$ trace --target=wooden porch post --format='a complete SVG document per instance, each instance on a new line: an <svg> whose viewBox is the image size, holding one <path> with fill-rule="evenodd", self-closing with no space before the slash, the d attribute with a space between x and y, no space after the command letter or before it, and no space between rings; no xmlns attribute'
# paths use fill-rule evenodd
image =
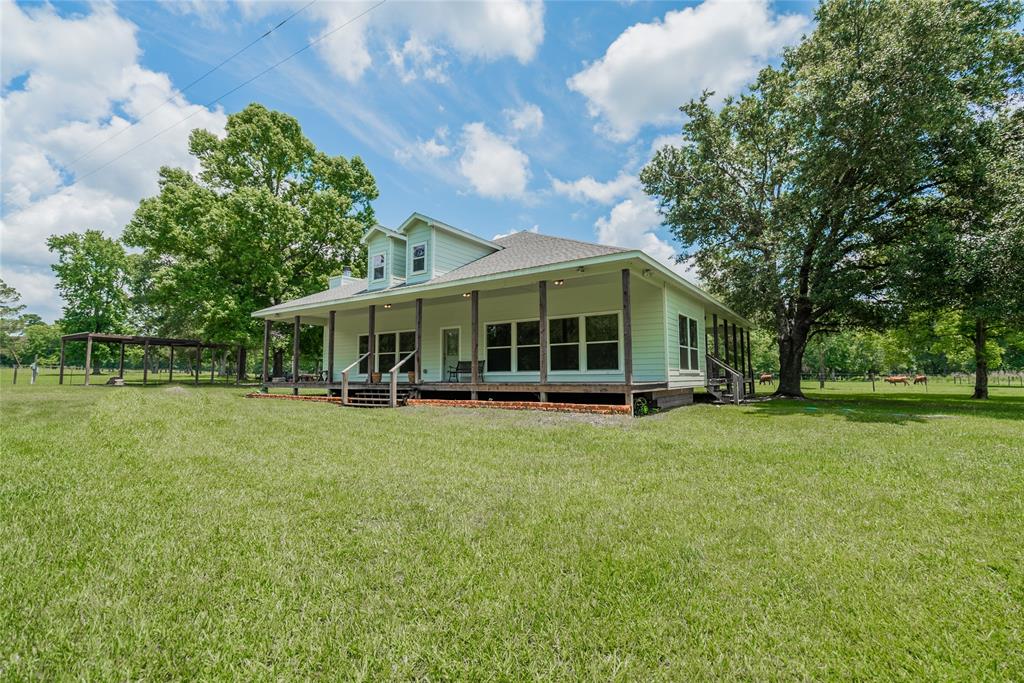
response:
<svg viewBox="0 0 1024 683"><path fill-rule="evenodd" d="M61 339L60 352L59 379L59 384L63 385L64 381L65 352L65 342L63 338Z"/></svg>
<svg viewBox="0 0 1024 683"><path fill-rule="evenodd" d="M471 395L471 400L477 400L479 396L477 386L480 380L478 359L479 347L479 290L471 290L471 378L472 382Z"/></svg>
<svg viewBox="0 0 1024 683"><path fill-rule="evenodd" d="M751 396L755 395L755 386L754 375L752 365L752 351L749 328L746 331L747 364L747 369L751 378L750 387L750 394Z"/></svg>
<svg viewBox="0 0 1024 683"><path fill-rule="evenodd" d="M195 348L196 352L196 361L194 371L193 383L197 386L199 381L200 370L201 362L201 345L197 344Z"/></svg>
<svg viewBox="0 0 1024 683"><path fill-rule="evenodd" d="M125 346L124 342L120 343L119 366L119 378L123 379L124 375Z"/></svg>
<svg viewBox="0 0 1024 683"><path fill-rule="evenodd" d="M739 365L738 369L743 378L742 383L744 387L744 392L746 389L746 346L744 330L741 326L739 330L739 346L740 352L738 357L739 361Z"/></svg>
<svg viewBox="0 0 1024 683"><path fill-rule="evenodd" d="M327 373L327 379L328 383L333 383L334 379L334 354L336 318L336 311L332 310L329 312L328 325Z"/></svg>
<svg viewBox="0 0 1024 683"><path fill-rule="evenodd" d="M93 343L91 335L87 335L86 353L85 360L85 376L84 383L87 387L90 383L91 367L92 345Z"/></svg>
<svg viewBox="0 0 1024 683"><path fill-rule="evenodd" d="M731 336L732 346L732 357L735 365L742 371L742 359L739 357L737 349L737 329L736 324L734 321L732 324Z"/></svg>
<svg viewBox="0 0 1024 683"><path fill-rule="evenodd" d="M627 398L631 404L630 390L633 380L633 361L632 342L631 309L630 272L627 267L621 270L622 286L623 337L624 367L624 381L627 386Z"/></svg>
<svg viewBox="0 0 1024 683"><path fill-rule="evenodd" d="M724 360L726 364L730 364L729 349L729 330L728 323L724 317L722 322L723 342L723 348Z"/></svg>
<svg viewBox="0 0 1024 683"><path fill-rule="evenodd" d="M271 322L268 317L264 322L263 348L262 365L262 382L265 384L269 382L269 351L271 331Z"/></svg>
<svg viewBox="0 0 1024 683"><path fill-rule="evenodd" d="M370 384L372 375L375 371L376 352L375 345L375 305L370 305L368 311L368 344L367 348L369 354L367 358L368 364L368 369L365 381Z"/></svg>
<svg viewBox="0 0 1024 683"><path fill-rule="evenodd" d="M539 397L542 402L547 401L547 393L542 386L547 384L548 380L548 331L547 308L547 281L543 280L538 283L539 297L539 382L542 385Z"/></svg>
<svg viewBox="0 0 1024 683"><path fill-rule="evenodd" d="M170 358L169 363L169 382L173 382L174 362L174 347L175 346L171 345L169 354Z"/></svg>
<svg viewBox="0 0 1024 683"><path fill-rule="evenodd" d="M712 314L713 332L714 354L715 358L719 358L719 331L718 318L717 314Z"/></svg>
<svg viewBox="0 0 1024 683"><path fill-rule="evenodd" d="M300 316L295 316L293 326L293 344L292 369L293 383L298 383L299 379L300 343ZM293 395L299 395L299 390L296 385L292 391Z"/></svg>
<svg viewBox="0 0 1024 683"><path fill-rule="evenodd" d="M420 383L422 379L422 327L423 299L418 297L415 301L415 354L414 358L415 374L415 383Z"/></svg>
<svg viewBox="0 0 1024 683"><path fill-rule="evenodd" d="M149 357L149 340L147 339L144 343L143 375L143 384L146 385L148 381Z"/></svg>

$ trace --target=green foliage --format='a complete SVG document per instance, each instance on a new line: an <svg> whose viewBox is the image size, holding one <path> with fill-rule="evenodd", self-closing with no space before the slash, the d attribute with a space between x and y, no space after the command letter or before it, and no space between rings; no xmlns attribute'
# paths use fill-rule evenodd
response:
<svg viewBox="0 0 1024 683"><path fill-rule="evenodd" d="M894 246L928 238L928 223L919 220L922 205L941 201L943 188L952 182L961 167L976 167L979 123L1005 102L1008 92L1020 87L1024 73L1024 39L1015 26L1023 14L1020 3L918 0L873 2L837 0L820 5L815 32L787 53L780 67L764 69L748 92L713 109L710 93L680 108L687 117L679 146L662 148L640 176L648 193L658 198L666 222L686 252L694 250L701 278L733 307L775 330L780 349L781 393L800 394L796 380L806 345L814 330L833 331L854 324L883 324L890 313L885 297L890 285Z"/></svg>
<svg viewBox="0 0 1024 683"><path fill-rule="evenodd" d="M24 328L24 316L22 315L25 305L19 303L22 295L0 278L0 361L9 362L20 365L21 356L19 352L20 336Z"/></svg>
<svg viewBox="0 0 1024 683"><path fill-rule="evenodd" d="M57 288L64 300L62 324L67 333L84 332L121 332L125 330L130 315L130 302L127 290L129 261L120 241L106 237L98 230L88 230L83 233L72 233L52 236L46 240L49 250L56 253L58 261L51 267L58 277Z"/></svg>
<svg viewBox="0 0 1024 683"><path fill-rule="evenodd" d="M361 159L325 155L304 136L296 119L254 103L229 118L224 139L204 130L192 131L189 151L198 159L201 170L196 178L183 169L162 168L160 172L160 195L143 200L124 233L125 243L142 248L133 289L149 328L167 334L196 334L213 341L254 345L261 337L261 322L250 318L253 311L323 289L327 276L348 263L357 273L362 267L361 236L375 219L370 202L378 196L375 181Z"/></svg>
<svg viewBox="0 0 1024 683"><path fill-rule="evenodd" d="M41 364L53 365L59 362L60 344L60 338L64 332L60 324L48 324L39 322L25 326L23 338L22 353L27 363L36 360Z"/></svg>

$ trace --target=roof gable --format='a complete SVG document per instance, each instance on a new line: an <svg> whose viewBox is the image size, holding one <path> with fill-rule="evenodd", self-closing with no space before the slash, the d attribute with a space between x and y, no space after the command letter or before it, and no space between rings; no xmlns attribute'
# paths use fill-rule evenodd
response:
<svg viewBox="0 0 1024 683"><path fill-rule="evenodd" d="M365 245L374 233L380 233L386 236L398 239L404 242L406 239L404 234L388 228L379 224L375 224L362 237L361 241Z"/></svg>
<svg viewBox="0 0 1024 683"><path fill-rule="evenodd" d="M399 226L398 231L403 234L417 221L421 221L433 228L441 230L466 240L498 250L502 249L501 245L495 241L485 239L473 234L442 222L420 213L415 212Z"/></svg>

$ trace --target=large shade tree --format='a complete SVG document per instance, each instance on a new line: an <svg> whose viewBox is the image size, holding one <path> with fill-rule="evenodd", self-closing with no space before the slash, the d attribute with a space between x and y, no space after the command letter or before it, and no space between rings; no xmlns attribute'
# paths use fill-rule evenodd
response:
<svg viewBox="0 0 1024 683"><path fill-rule="evenodd" d="M176 168L161 168L159 196L143 200L124 233L124 242L142 249L135 286L137 300L150 328L165 334L196 334L213 341L251 346L261 338L261 324L250 317L253 311L325 288L327 277L349 264L356 271L362 270L361 237L374 220L371 203L378 195L374 178L359 157L331 156L317 149L291 116L254 104L229 117L224 138L204 130L192 131L189 152L199 160L199 174ZM281 350L275 352L279 365Z"/></svg>
<svg viewBox="0 0 1024 683"><path fill-rule="evenodd" d="M892 246L917 239L925 231L908 218L922 199L940 199L952 165L970 154L974 125L1006 101L1007 93L1021 86L1024 40L1016 29L1023 7L1013 1L977 2L954 0L840 0L823 3L817 11L817 28L796 47L786 51L780 67L764 69L748 92L715 108L710 92L680 108L687 117L679 144L661 149L640 176L647 192L658 199L664 219L687 253L692 253L703 281L738 309L775 330L780 355L779 395L802 396L799 380L805 346L814 334L877 321L886 314Z"/></svg>

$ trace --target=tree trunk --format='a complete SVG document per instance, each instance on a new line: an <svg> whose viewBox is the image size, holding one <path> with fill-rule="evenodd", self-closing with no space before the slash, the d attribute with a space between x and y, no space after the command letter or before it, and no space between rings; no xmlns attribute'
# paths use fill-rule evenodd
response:
<svg viewBox="0 0 1024 683"><path fill-rule="evenodd" d="M975 386L972 398L977 399L989 399L988 378L988 370L986 350L987 324L985 320L978 318L975 322L974 346L976 367L975 376Z"/></svg>
<svg viewBox="0 0 1024 683"><path fill-rule="evenodd" d="M786 397L803 398L800 380L803 358L810 329L810 322L806 320L796 320L791 326L787 324L787 330L778 333L780 361L779 386L774 393L775 396Z"/></svg>
<svg viewBox="0 0 1024 683"><path fill-rule="evenodd" d="M273 353L273 362L272 377L280 377L284 375L284 370L283 361L284 353L282 349L275 349Z"/></svg>
<svg viewBox="0 0 1024 683"><path fill-rule="evenodd" d="M239 358L238 366L236 369L236 374L238 381L243 382L247 379L247 350L244 346L240 348L238 359Z"/></svg>

